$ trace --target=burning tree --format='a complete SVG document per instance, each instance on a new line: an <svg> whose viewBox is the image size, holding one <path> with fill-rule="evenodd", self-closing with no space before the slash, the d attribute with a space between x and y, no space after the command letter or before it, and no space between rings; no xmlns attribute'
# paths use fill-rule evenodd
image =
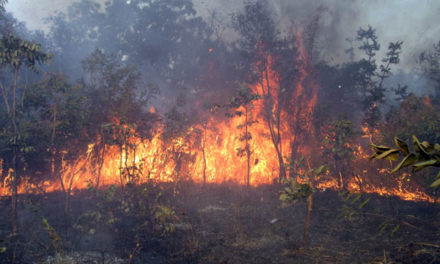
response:
<svg viewBox="0 0 440 264"><path fill-rule="evenodd" d="M142 82L140 73L135 67L125 64L117 55L108 55L97 49L83 61L83 68L86 73L83 81L86 87L85 91L88 96L87 106L90 113L88 117L95 126L91 126L89 132L92 137L97 139L95 144L92 159L96 165L95 175L95 185L99 186L104 159L110 145L117 145L120 149L120 177L126 176L125 182L133 182L135 177L137 164L134 164L136 159L136 144L152 137L152 131L158 120L157 114L146 111L146 107L159 92L158 88L153 85L146 85Z"/></svg>
<svg viewBox="0 0 440 264"><path fill-rule="evenodd" d="M353 140L357 133L354 128L354 125L351 121L344 118L336 119L328 125L325 137L322 141L322 145L323 155L329 160L331 170L336 176L338 180L338 187L341 189L346 188L347 180L347 173L351 170L350 166L353 158L354 158L353 153L354 152L353 145L354 144Z"/></svg>
<svg viewBox="0 0 440 264"><path fill-rule="evenodd" d="M269 137L274 147L278 160L279 180L287 177L283 152L290 148L290 159L294 161L300 147L305 141L305 135L313 129L310 122L317 97L317 85L309 74L311 70L311 61L307 53L313 51L314 34L316 34L316 26L319 19L319 13L313 20L308 30L308 42L302 38L302 29L293 30L286 36L281 36L265 2L248 3L243 13L236 15L233 20L233 25L241 35L240 46L244 61L251 66L248 73L250 81L253 85L253 90L261 96L261 103L258 108L258 113L266 123ZM293 175L293 165L289 173Z"/></svg>
<svg viewBox="0 0 440 264"><path fill-rule="evenodd" d="M194 150L196 141L195 138L199 136L191 125L190 118L174 106L166 115L165 128L161 138L164 140L163 150L165 155L164 166L166 166L170 158L172 171L166 173L173 173L171 178L176 184L183 179L184 180L188 180L190 176L189 166L193 163L195 156Z"/></svg>
<svg viewBox="0 0 440 264"><path fill-rule="evenodd" d="M229 103L227 107L234 110L231 112L227 113L227 116L232 117L236 116L240 117L244 115L244 122L240 124L236 127L245 131L241 134L239 140L243 142L244 140L244 147L237 148L237 155L240 157L246 156L247 162L247 171L245 183L249 187L250 183L251 157L252 151L249 143L252 139L252 135L249 131L249 127L257 122L254 118L252 114L252 110L254 106L252 101L259 100L259 95L252 93L252 91L246 84L242 84L237 91L234 97L229 98ZM259 160L256 158L256 162Z"/></svg>

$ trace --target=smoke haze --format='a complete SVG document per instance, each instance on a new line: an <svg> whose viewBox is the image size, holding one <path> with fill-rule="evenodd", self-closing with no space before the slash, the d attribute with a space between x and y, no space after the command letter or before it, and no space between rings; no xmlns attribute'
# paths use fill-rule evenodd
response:
<svg viewBox="0 0 440 264"><path fill-rule="evenodd" d="M270 2L276 15L279 19L290 20L296 23L303 23L311 18L318 8L324 8L320 22L320 38L318 44L325 51L328 59L338 62L345 60L347 56L344 51L350 45L345 39L354 37L356 32L359 28L369 25L376 29L381 45L382 51L386 49L389 42L400 40L404 41L404 45L400 67L407 71L412 67L421 51L428 49L435 43L440 32L440 25L437 21L440 10L440 2L427 0L419 1L406 0L376 1L350 1L346 0L342 1L335 0L325 1L321 0L305 1L276 0ZM24 21L30 30L48 30L48 26L44 19L58 11L66 11L68 6L75 2L74 0L60 1L54 1L44 0L40 1L26 0L12 0L7 4L6 9L10 12L20 21ZM194 0L195 7L199 14L205 17L214 11L223 19L228 19L230 14L243 6L242 2L228 0L222 1ZM103 0L95 1L104 4Z"/></svg>

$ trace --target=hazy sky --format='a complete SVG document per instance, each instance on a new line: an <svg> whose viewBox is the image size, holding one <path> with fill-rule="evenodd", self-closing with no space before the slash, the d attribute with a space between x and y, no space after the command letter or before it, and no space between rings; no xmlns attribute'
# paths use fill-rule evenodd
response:
<svg viewBox="0 0 440 264"><path fill-rule="evenodd" d="M377 29L377 33L384 49L389 41L404 40L402 59L402 66L412 64L422 50L430 47L440 40L440 1L436 0L347 0L274 0L269 2L275 5L274 10L284 16L295 16L301 20L301 16L307 19L312 11L322 5L329 8L324 17L325 28L326 32L334 31L327 40L322 40L322 45L330 45L341 46L345 37L353 37L357 29L369 25ZM58 10L65 11L67 6L76 0L10 0L5 8L20 20L24 21L29 29L44 29L43 19ZM225 14L232 12L239 4L239 0L195 0L197 9L203 12L207 9L219 11ZM342 56L341 52L335 52L334 57ZM106 0L95 0L102 3Z"/></svg>

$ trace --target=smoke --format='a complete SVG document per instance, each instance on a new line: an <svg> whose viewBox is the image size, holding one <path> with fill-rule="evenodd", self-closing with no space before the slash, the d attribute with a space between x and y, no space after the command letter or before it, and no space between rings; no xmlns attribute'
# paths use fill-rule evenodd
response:
<svg viewBox="0 0 440 264"><path fill-rule="evenodd" d="M317 12L318 8L324 8L320 21L320 27L318 43L320 48L326 55L326 59L339 63L347 59L344 50L350 47L345 38L354 38L357 30L361 27L369 25L376 29L381 45L381 51L385 51L389 42L400 40L404 41L404 46L400 68L408 72L413 67L421 51L428 49L438 40L440 31L440 24L436 23L440 9L440 2L429 0L414 1L408 0L371 1L353 0L304 0L298 1L282 0L269 1L278 19L283 21L287 19L299 24L306 22ZM25 21L28 28L33 30L38 29L49 30L48 25L43 22L45 18L57 11L66 11L68 6L77 1L73 0L57 1L43 0L39 1L23 0L12 0L7 4L6 9L21 21ZM225 0L220 1L200 0L194 0L195 7L199 15L206 17L213 11L222 15L222 19L227 19L228 15L239 10L243 5L244 1ZM93 0L103 5L107 0Z"/></svg>
<svg viewBox="0 0 440 264"><path fill-rule="evenodd" d="M354 39L359 28L370 25L375 28L381 45L381 51L378 58L385 54L389 42L404 41L403 51L399 68L405 71L409 71L414 68L420 53L424 50L428 49L439 39L440 25L436 23L440 9L440 3L435 1L403 1L397 0L385 1L365 1L357 0L353 1L327 0L299 1L277 0L271 2L279 18L288 18L300 24L308 23L316 13L320 11L320 25L318 35L318 48L322 50L325 55L325 59L339 63L347 60L348 56L344 51L351 46L347 39ZM353 46L356 50L359 45L354 42Z"/></svg>

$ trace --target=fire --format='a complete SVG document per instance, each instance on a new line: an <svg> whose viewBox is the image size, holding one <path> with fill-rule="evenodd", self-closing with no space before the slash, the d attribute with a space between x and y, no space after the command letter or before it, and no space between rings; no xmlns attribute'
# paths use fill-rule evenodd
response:
<svg viewBox="0 0 440 264"><path fill-rule="evenodd" d="M423 98L424 103L429 107L432 109L434 109L434 107L433 107L431 98L428 96L427 96Z"/></svg>
<svg viewBox="0 0 440 264"><path fill-rule="evenodd" d="M247 162L246 157L237 155L237 149L244 145L240 138L243 132L239 127L244 123L243 116L235 116L231 118L219 118L211 115L205 123L192 126L187 131L172 138L164 138L164 126L160 126L152 138L148 139L137 136L135 128L123 124L115 117L113 123L120 130L113 132L114 141L125 134L125 140L118 145L105 144L104 148L97 149L96 146L103 145L100 138L90 145L86 153L74 162L63 161L61 174L58 179L53 179L38 183L32 183L27 177L22 177L18 193L38 193L58 191L72 192L91 187L107 186L114 184L123 186L129 183L141 183L150 181L165 182L177 182L181 180L191 180L198 183L219 183L232 182L245 185L246 180ZM255 186L273 183L280 175L281 166L285 166L285 157L301 154L310 158L312 154L313 137L315 133L312 123L312 116L318 100L318 85L311 74L311 66L299 31L296 39L300 58L292 58L292 63L298 63L299 75L294 84L294 88L289 97L288 106L283 108L278 101L286 91L280 87L279 75L274 69L275 60L270 56L262 54L266 62L265 76L259 82L249 85L253 93L262 96L254 104L250 112L259 121L248 128L253 138L249 139L250 151L250 185ZM406 200L420 200L434 202L433 198L421 191L407 191L402 184L406 177L401 178L397 188L388 188L378 185L363 182L361 174L368 171L357 172L357 176L349 180L346 187L349 191L398 196ZM336 175L327 175L314 182L316 188L338 190L338 183ZM355 166L364 167L358 162L367 160L368 155L361 145L354 145ZM9 195L12 172L10 169L0 186L0 196ZM379 131L369 131L367 127L362 127L364 134L370 139ZM97 166L92 159L98 156L103 157L101 166ZM268 127L273 125L279 120L279 126L270 131ZM152 106L148 111L155 115L156 109ZM385 179L387 172L380 172ZM300 141L312 142L307 145Z"/></svg>

